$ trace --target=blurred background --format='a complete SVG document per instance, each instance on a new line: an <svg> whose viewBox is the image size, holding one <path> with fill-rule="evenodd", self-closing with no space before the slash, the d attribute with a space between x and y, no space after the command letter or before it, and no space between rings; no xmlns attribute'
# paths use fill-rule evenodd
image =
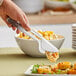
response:
<svg viewBox="0 0 76 76"><path fill-rule="evenodd" d="M43 31L47 30L46 31L50 30L48 31L53 31L57 34L63 35L65 37L65 41L62 47L63 48L71 48L72 46L72 24L75 23L76 23L76 0L11 0L15 3L25 12L29 20L30 24L30 26L37 29L38 30L42 29ZM18 47L18 46L14 38L14 37L16 33L13 31L12 30L10 27L9 29L0 17L0 47Z"/></svg>

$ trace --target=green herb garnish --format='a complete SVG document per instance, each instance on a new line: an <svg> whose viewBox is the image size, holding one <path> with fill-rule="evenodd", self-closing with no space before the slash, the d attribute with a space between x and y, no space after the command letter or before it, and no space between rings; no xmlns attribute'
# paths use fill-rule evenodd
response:
<svg viewBox="0 0 76 76"><path fill-rule="evenodd" d="M51 74L51 72L47 73L50 74Z"/></svg>
<svg viewBox="0 0 76 76"><path fill-rule="evenodd" d="M57 74L61 74L61 70L59 68L56 73Z"/></svg>
<svg viewBox="0 0 76 76"><path fill-rule="evenodd" d="M39 66L38 64L33 66L32 73L38 73L37 68L38 70Z"/></svg>

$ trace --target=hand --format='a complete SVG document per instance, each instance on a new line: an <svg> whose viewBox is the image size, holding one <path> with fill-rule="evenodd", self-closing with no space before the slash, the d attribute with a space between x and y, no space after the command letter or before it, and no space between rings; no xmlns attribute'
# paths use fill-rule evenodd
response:
<svg viewBox="0 0 76 76"><path fill-rule="evenodd" d="M7 22L7 20L8 16L14 20L17 21L19 21L23 28L28 31L30 30L29 23L27 18L24 12L14 3L10 0L4 0L2 5L0 7L0 15L2 18L10 28L11 26L13 30L16 30L16 27L14 27L10 24ZM19 32L18 28L16 32L19 33Z"/></svg>

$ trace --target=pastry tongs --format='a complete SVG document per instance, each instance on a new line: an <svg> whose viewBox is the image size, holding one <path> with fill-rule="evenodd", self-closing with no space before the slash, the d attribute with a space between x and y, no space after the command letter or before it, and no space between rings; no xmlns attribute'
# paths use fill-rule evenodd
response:
<svg viewBox="0 0 76 76"><path fill-rule="evenodd" d="M30 32L26 31L21 25L19 22L17 22L14 20L10 18L7 18L7 21L18 29L25 34L31 37L32 39L36 40L39 43L39 50L41 53L45 53L45 51L49 51L49 52L58 52L58 49L55 46L45 39L44 37L40 34L37 31L36 29L33 29L31 28ZM40 38L40 40L34 36L35 35ZM32 35L31 33L33 33ZM32 32L30 33L30 32ZM35 34L33 35L33 34Z"/></svg>

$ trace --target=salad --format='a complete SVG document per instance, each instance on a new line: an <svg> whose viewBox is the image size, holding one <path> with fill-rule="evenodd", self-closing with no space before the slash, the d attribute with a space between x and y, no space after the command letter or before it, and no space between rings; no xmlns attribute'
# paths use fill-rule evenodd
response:
<svg viewBox="0 0 76 76"><path fill-rule="evenodd" d="M73 64L73 65L69 62L61 62L55 65L43 65L45 64L41 65L37 65L39 64L33 66L32 71L32 73L37 74L76 74L76 63Z"/></svg>

